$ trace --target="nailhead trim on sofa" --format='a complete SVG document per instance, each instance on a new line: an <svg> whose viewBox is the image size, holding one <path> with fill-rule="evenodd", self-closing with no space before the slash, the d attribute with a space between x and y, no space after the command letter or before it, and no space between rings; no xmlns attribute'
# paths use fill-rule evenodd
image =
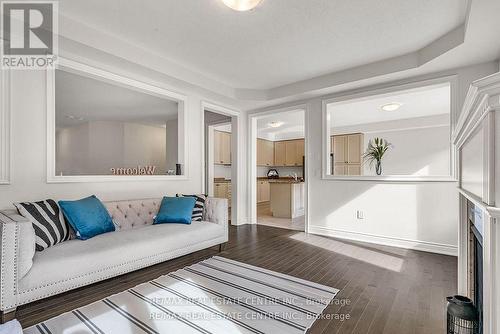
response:
<svg viewBox="0 0 500 334"><path fill-rule="evenodd" d="M184 251L191 248L196 245L200 246L195 249L201 250L211 246L205 246L210 245L215 242L215 245L226 241L219 237L217 238L211 239L200 244L193 244L177 250L160 253L132 261L125 262L119 265L105 268L87 274L74 277L69 279L51 283L19 292L19 295L27 293L46 287L81 278L93 274L101 272L132 263L142 261L167 254L171 255L169 256L163 257L157 260L151 261L126 270L115 273L111 275L103 276L91 281L88 281L82 284L78 284L41 296L34 298L23 300L23 304L41 299L74 289L79 287L84 286L110 278L114 277L136 270L160 263L173 258L194 252L196 250L185 252ZM9 308L15 307L14 305L6 307ZM214 242L218 240L220 241Z"/></svg>
<svg viewBox="0 0 500 334"><path fill-rule="evenodd" d="M17 277L18 267L18 255L17 257L18 251L19 231L19 226L20 225L16 224L15 233L16 238L14 239L16 240L15 245L15 250L14 255L15 253L14 260L14 281L15 283L13 287L14 295L18 294L17 293L17 285L18 281Z"/></svg>
<svg viewBox="0 0 500 334"><path fill-rule="evenodd" d="M14 276L13 291L13 295L17 297L17 286L18 282L17 278L18 256L18 244L19 226L17 222L7 215L6 216L3 212L2 215L10 220L15 226L15 232L14 255L13 272ZM1 261L0 281L1 291L2 297L5 296L4 283L5 278L3 274L6 270L4 261ZM5 253L5 245L7 244L5 234L4 225L0 224L2 242L1 249L1 257L3 257ZM2 310L3 310L15 307L14 305L10 306L5 306L4 302L5 302L3 297L0 300L1 301L0 305Z"/></svg>
<svg viewBox="0 0 500 334"><path fill-rule="evenodd" d="M3 273L5 269L5 266L4 261L1 261L1 266L0 275L1 285L0 283L1 289L1 296L2 296L6 295L4 293L4 284L3 279L4 281ZM4 228L3 224L0 224L0 231L2 239L1 250L1 257L2 255L2 258L5 253L5 248L4 250L5 245L5 241ZM1 303L2 309L6 309L6 306L5 308L3 302L4 304L3 296L1 299Z"/></svg>

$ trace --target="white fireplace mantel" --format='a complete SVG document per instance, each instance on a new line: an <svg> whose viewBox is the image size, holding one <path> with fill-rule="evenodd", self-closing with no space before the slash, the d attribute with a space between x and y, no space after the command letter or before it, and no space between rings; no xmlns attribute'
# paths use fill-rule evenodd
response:
<svg viewBox="0 0 500 334"><path fill-rule="evenodd" d="M460 116L452 136L458 166L460 202L459 251L458 272L458 292L463 295L468 295L469 291L468 272L468 260L469 234L467 222L467 200L473 202L476 207L482 209L484 222L483 245L483 317L485 334L500 334L500 207L500 72L473 82L469 90Z"/></svg>

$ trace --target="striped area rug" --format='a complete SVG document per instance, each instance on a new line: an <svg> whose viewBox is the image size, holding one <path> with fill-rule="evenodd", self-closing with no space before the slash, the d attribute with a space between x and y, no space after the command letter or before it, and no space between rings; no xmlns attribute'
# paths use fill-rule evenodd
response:
<svg viewBox="0 0 500 334"><path fill-rule="evenodd" d="M305 333L339 291L333 288L221 257L216 256L206 260L83 307L61 315L26 329L23 333L32 334L49 334L53 333L76 334L91 333L100 334L165 333L273 333Z"/></svg>

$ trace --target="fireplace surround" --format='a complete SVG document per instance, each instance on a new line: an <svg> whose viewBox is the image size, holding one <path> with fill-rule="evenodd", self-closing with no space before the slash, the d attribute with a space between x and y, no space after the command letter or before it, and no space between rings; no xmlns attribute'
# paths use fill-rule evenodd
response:
<svg viewBox="0 0 500 334"><path fill-rule="evenodd" d="M459 199L460 208L459 219L458 293L473 300L481 311L482 334L500 334L500 262L500 207L500 97L500 72L473 82L466 97L461 114L452 135L452 140L457 167Z"/></svg>

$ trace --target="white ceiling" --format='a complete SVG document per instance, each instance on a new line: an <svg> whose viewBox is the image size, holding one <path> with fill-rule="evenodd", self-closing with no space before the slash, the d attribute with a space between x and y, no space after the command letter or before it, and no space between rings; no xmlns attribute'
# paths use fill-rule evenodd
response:
<svg viewBox="0 0 500 334"><path fill-rule="evenodd" d="M316 94L324 94L326 90L373 79L387 81L407 73L412 76L495 60L500 57L500 21L497 14L500 10L500 1L496 0L381 0L377 1L365 0L352 1L330 0L263 0L260 6L249 12L236 12L224 6L221 0L127 0L90 0L82 1L60 0L59 5L61 14L60 32L65 38L79 42L72 54L78 54L83 44L166 74L174 78L231 99L240 105L257 105L258 101L282 102L288 98L302 98Z"/></svg>
<svg viewBox="0 0 500 334"><path fill-rule="evenodd" d="M243 88L265 89L377 61L417 50L459 26L465 20L466 0L385 0L381 1L365 0L351 1L329 0L263 0L260 6L250 12L236 12L224 6L220 0L178 0L148 1L98 0L72 1L60 1L60 9L64 14L143 48L165 56L175 62L204 74L232 87Z"/></svg>
<svg viewBox="0 0 500 334"><path fill-rule="evenodd" d="M296 110L294 111L290 111L274 114L267 116L261 117L257 119L257 135L259 138L263 138L271 140L283 139L288 136L295 137L303 137L305 129L305 115L303 110ZM284 122L279 128L273 128L268 124L273 122Z"/></svg>
<svg viewBox="0 0 500 334"><path fill-rule="evenodd" d="M219 125L214 127L214 129L218 131L227 132L231 133L231 124L222 124L224 125Z"/></svg>
<svg viewBox="0 0 500 334"><path fill-rule="evenodd" d="M433 116L446 114L450 115L450 104L451 102L449 85L436 85L400 92L367 97L349 101L342 103L333 103L328 105L327 109L330 114L332 127L336 128L350 126L360 124L365 124ZM395 102L403 104L397 111L389 112L381 110L381 106Z"/></svg>
<svg viewBox="0 0 500 334"><path fill-rule="evenodd" d="M105 120L116 121L132 121L146 124L165 125L166 120L177 118L178 108L177 102L172 101L134 90L118 86L91 78L60 70L56 70L55 86L56 112L56 122L58 127L70 126L89 121Z"/></svg>

